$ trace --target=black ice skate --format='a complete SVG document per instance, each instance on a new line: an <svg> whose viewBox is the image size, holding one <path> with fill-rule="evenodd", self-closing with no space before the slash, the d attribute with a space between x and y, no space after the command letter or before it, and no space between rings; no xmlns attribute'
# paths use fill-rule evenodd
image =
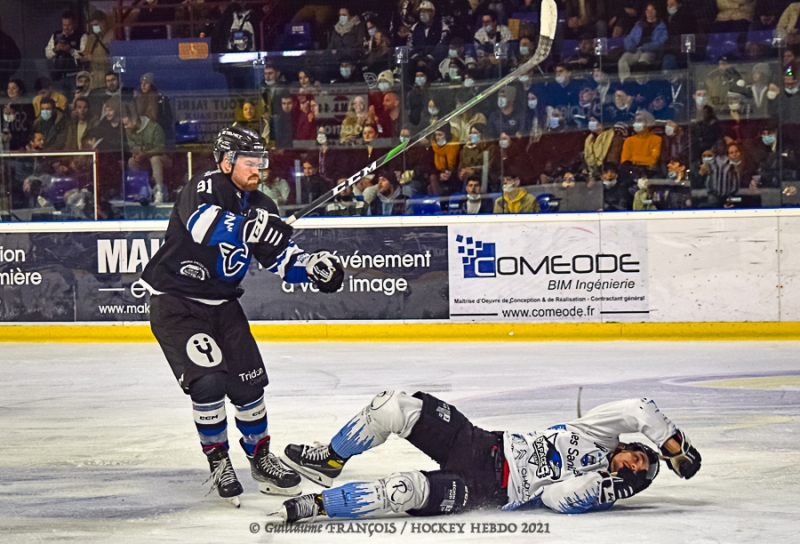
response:
<svg viewBox="0 0 800 544"><path fill-rule="evenodd" d="M225 499L238 508L240 505L239 495L243 494L243 488L238 480L225 447L221 444L204 451L208 459L211 472L210 476L206 481L212 480L212 486L209 493L215 489L221 497Z"/></svg>
<svg viewBox="0 0 800 544"><path fill-rule="evenodd" d="M299 474L282 463L280 459L269 451L270 438L266 437L257 444L253 455L246 454L251 464L251 475L258 483L260 491L265 494L284 495L296 496L300 494L300 486L301 478ZM243 439L239 441L244 448Z"/></svg>
<svg viewBox="0 0 800 544"><path fill-rule="evenodd" d="M314 482L319 484L326 488L330 488L335 478L339 476L346 460L338 456L329 445L318 445L312 446L291 444L286 447L284 454L287 458L287 464Z"/></svg>
<svg viewBox="0 0 800 544"><path fill-rule="evenodd" d="M285 523L294 523L300 521L304 521L313 522L318 515L325 515L323 500L321 494L308 494L285 501L279 510L272 515L277 516Z"/></svg>

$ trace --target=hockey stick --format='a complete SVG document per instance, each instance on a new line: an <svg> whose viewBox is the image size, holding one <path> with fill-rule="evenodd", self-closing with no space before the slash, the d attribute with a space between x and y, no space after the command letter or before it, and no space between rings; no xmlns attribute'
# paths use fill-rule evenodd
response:
<svg viewBox="0 0 800 544"><path fill-rule="evenodd" d="M370 174L441 128L454 118L470 109L526 72L534 68L548 57L553 43L558 17L556 4L554 0L542 0L540 20L540 36L537 48L532 58L460 107L445 116L432 125L422 130L409 140L395 147L384 156L378 159L319 197L305 207L288 217L284 222L291 224L305 216L337 195L347 188L353 186L364 177Z"/></svg>

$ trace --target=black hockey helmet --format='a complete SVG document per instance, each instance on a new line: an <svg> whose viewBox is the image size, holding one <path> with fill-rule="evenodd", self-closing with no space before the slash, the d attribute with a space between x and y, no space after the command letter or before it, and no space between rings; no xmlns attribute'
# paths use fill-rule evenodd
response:
<svg viewBox="0 0 800 544"><path fill-rule="evenodd" d="M650 483L655 479L659 472L660 468L660 457L651 447L639 442L633 442L627 444L625 449L629 451L638 451L644 453L648 459L649 463L646 473L646 478Z"/></svg>
<svg viewBox="0 0 800 544"><path fill-rule="evenodd" d="M239 156L255 158L259 160L259 169L267 169L269 166L268 153L261 139L257 133L247 128L232 126L221 130L216 139L214 145L213 153L216 164L222 163L223 158L227 157L231 164L234 164Z"/></svg>

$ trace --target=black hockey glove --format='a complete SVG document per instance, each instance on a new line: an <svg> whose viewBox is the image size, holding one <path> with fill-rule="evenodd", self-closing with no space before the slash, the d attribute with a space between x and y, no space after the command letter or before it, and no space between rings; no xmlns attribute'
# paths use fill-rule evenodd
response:
<svg viewBox="0 0 800 544"><path fill-rule="evenodd" d="M293 228L282 221L280 217L261 208L250 208L242 227L242 240L248 243L264 243L271 246L278 247L287 243L293 232Z"/></svg>
<svg viewBox="0 0 800 544"><path fill-rule="evenodd" d="M680 443L681 451L678 453L671 453L662 447L661 452L670 469L677 474L680 478L690 479L697 473L700 468L702 459L699 453L691 444L689 440L682 431L678 430L676 434L670 437Z"/></svg>
<svg viewBox="0 0 800 544"><path fill-rule="evenodd" d="M629 498L649 487L651 481L646 478L646 471L639 471L634 473L631 469L624 467L614 473L610 473L603 471L599 472L603 478L601 482L601 490L600 503L602 504L616 501L617 500Z"/></svg>
<svg viewBox="0 0 800 544"><path fill-rule="evenodd" d="M306 272L309 278L322 293L333 293L339 290L342 285L344 278L344 270L337 256L327 251L320 251L309 255L309 258L306 263Z"/></svg>

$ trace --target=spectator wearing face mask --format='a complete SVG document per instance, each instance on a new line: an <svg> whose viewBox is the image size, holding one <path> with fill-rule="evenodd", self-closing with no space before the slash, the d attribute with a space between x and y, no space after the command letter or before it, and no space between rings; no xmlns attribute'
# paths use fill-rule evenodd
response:
<svg viewBox="0 0 800 544"><path fill-rule="evenodd" d="M56 107L62 111L66 111L68 102L66 96L53 89L52 81L48 78L42 77L35 80L34 88L37 93L32 102L34 110L34 115L38 117L40 113L40 104L43 99L52 99Z"/></svg>
<svg viewBox="0 0 800 544"><path fill-rule="evenodd" d="M662 146L660 160L661 167L660 168L662 172L667 170L668 163L676 159L685 164L689 162L689 138L681 126L673 121L668 121L664 128L664 135L662 138Z"/></svg>
<svg viewBox="0 0 800 544"><path fill-rule="evenodd" d="M493 54L495 44L500 43L507 43L513 39L510 29L506 26L498 23L496 12L489 10L481 18L481 27L475 32L474 37L475 46L486 51L490 54Z"/></svg>
<svg viewBox="0 0 800 544"><path fill-rule="evenodd" d="M514 173L510 172L503 175L503 195L494 202L494 207L493 212L497 214L506 213L536 213L540 212L540 207L534 195L528 193L524 188L520 187L520 178Z"/></svg>
<svg viewBox="0 0 800 544"><path fill-rule="evenodd" d="M431 147L434 157L434 163L439 175L440 182L448 189L447 194L458 191L461 184L458 178L458 160L461 147L457 139L453 136L449 123L434 132Z"/></svg>
<svg viewBox="0 0 800 544"><path fill-rule="evenodd" d="M63 150L66 142L68 121L66 116L62 110L56 107L55 101L51 98L44 98L39 102L40 112L33 124L33 132L41 133L44 137L43 149L48 151Z"/></svg>
<svg viewBox="0 0 800 544"><path fill-rule="evenodd" d="M465 192L460 194L454 194L451 198L448 210L450 213L475 215L493 213L494 204L490 197L481 193L481 177L478 175L470 175L467 179L465 185Z"/></svg>
<svg viewBox="0 0 800 544"><path fill-rule="evenodd" d="M529 145L539 141L546 125L546 106L542 102L539 97L545 95L543 85L532 85L527 92L527 98L525 106L526 114L526 121L525 125L529 135Z"/></svg>
<svg viewBox="0 0 800 544"><path fill-rule="evenodd" d="M365 73L379 73L387 69L392 59L392 54L391 39L389 33L378 29L375 34L370 43L374 43L366 56L363 63L366 66Z"/></svg>
<svg viewBox="0 0 800 544"><path fill-rule="evenodd" d="M588 128L590 132L585 141L583 154L585 175L590 178L599 178L614 137L615 132L613 128L606 128L600 123L596 117L590 117L588 121Z"/></svg>
<svg viewBox="0 0 800 544"><path fill-rule="evenodd" d="M430 66L435 66L447 55L446 48L450 40L451 32L449 27L436 12L435 4L428 0L423 0L417 7L418 21L411 27L407 45L409 49L411 59L426 59Z"/></svg>
<svg viewBox="0 0 800 544"><path fill-rule="evenodd" d="M710 149L716 141L720 140L723 136L723 132L722 127L716 115L715 109L709 105L705 105L701 108L702 116L701 120L693 123L690 132L693 139L692 146L696 153L695 157L698 157L700 152L705 149Z"/></svg>
<svg viewBox="0 0 800 544"><path fill-rule="evenodd" d="M652 200L649 190L649 179L646 177L640 177L637 181L637 185L638 189L634 195L634 198L632 206L633 211L651 211L657 209Z"/></svg>
<svg viewBox="0 0 800 544"><path fill-rule="evenodd" d="M758 180L751 183L751 189L761 187L780 188L782 180L795 179L797 172L797 163L796 158L797 154L793 148L785 149L782 158L781 147L778 136L778 124L776 120L770 119L767 125L756 140L748 147L753 159L752 164L757 165L757 172Z"/></svg>
<svg viewBox="0 0 800 544"><path fill-rule="evenodd" d="M566 64L558 64L555 68L555 76L554 81L548 82L545 89L546 95L546 105L554 108L569 107L577 103L578 97L578 90L576 84L571 78L572 72Z"/></svg>
<svg viewBox="0 0 800 544"><path fill-rule="evenodd" d="M335 78L331 80L331 84L349 84L347 85L363 84L363 77L353 60L349 55L342 55L339 67L339 71Z"/></svg>
<svg viewBox="0 0 800 544"><path fill-rule="evenodd" d="M389 92L394 92L395 82L393 74L390 70L385 70L378 75L377 82L377 89L373 89L368 95L368 108L371 123L377 124L379 118L383 113L384 95Z"/></svg>
<svg viewBox="0 0 800 544"><path fill-rule="evenodd" d="M479 175L483 172L484 166L484 155L488 153L488 167L490 172L497 170L499 154L497 144L487 139L487 128L485 124L477 123L470 127L468 138L468 142L463 145L459 154L459 178L463 180L472 175Z"/></svg>
<svg viewBox="0 0 800 544"><path fill-rule="evenodd" d="M99 10L92 13L90 17L89 32L83 52L83 60L89 63L91 75L90 89L103 88L105 85L104 75L111 70L110 51L111 43L114 39L114 29L108 26L105 13Z"/></svg>
<svg viewBox="0 0 800 544"><path fill-rule="evenodd" d="M474 107L455 117L451 121L451 130L461 144L465 144L470 142L470 130L474 125L479 124L483 125L484 133L486 130L486 117ZM471 98L467 90L461 88L456 95L456 109L460 108L464 104L468 102Z"/></svg>
<svg viewBox="0 0 800 544"><path fill-rule="evenodd" d="M411 126L416 127L420 127L428 107L428 103L431 97L430 87L430 83L424 63L416 67L414 74L414 82L413 86L406 96L406 108L408 121Z"/></svg>
<svg viewBox="0 0 800 544"><path fill-rule="evenodd" d="M635 134L626 139L622 150L621 163L629 163L651 170L657 165L660 157L662 141L660 137L650 131L655 121L652 115L646 111L640 110L635 116L633 127Z"/></svg>
<svg viewBox="0 0 800 544"><path fill-rule="evenodd" d="M602 211L628 211L632 209L634 195L638 188L638 184L621 180L616 166L607 163L604 167L601 177L603 185L603 207Z"/></svg>
<svg viewBox="0 0 800 544"><path fill-rule="evenodd" d="M448 56L440 62L438 66L438 69L441 79L446 80L450 75L451 61L456 60L460 61L464 72L466 72L465 53L465 47L464 40L458 37L452 37L448 46Z"/></svg>
<svg viewBox="0 0 800 544"><path fill-rule="evenodd" d="M662 63L663 70L672 70L677 69L679 65L684 65L685 54L682 54L682 48L681 37L684 35L695 34L697 30L696 20L686 0L667 0L666 5L667 12L665 16L664 21L667 30L668 38L665 48L665 54Z"/></svg>
<svg viewBox="0 0 800 544"><path fill-rule="evenodd" d="M349 54L353 54L361 48L365 40L366 34L366 28L362 23L358 15L351 14L349 9L340 7L337 21L329 36L328 43L328 50L334 55Z"/></svg>
<svg viewBox="0 0 800 544"><path fill-rule="evenodd" d="M492 138L497 139L503 133L516 137L521 136L526 129L526 116L524 111L516 107L516 102L517 90L512 86L506 86L499 91L497 95L497 109L492 112L489 117L488 122L489 133Z"/></svg>

